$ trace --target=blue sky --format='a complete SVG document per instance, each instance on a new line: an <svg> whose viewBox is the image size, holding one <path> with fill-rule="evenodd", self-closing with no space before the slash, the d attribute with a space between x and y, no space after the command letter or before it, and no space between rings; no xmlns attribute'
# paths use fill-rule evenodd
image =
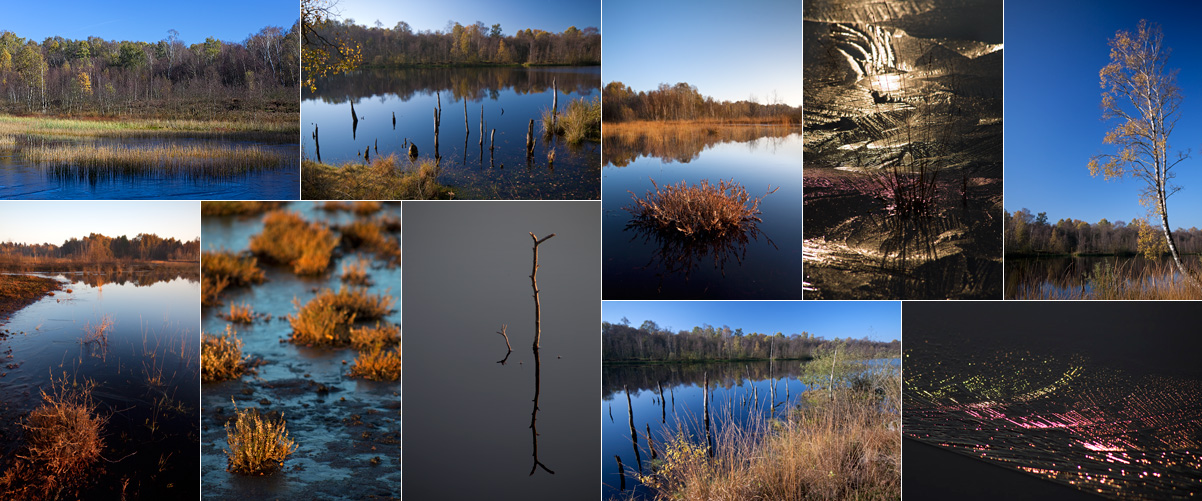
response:
<svg viewBox="0 0 1202 501"><path fill-rule="evenodd" d="M661 83L686 82L696 86L700 93L722 100L745 100L754 94L760 103L769 103L774 91L781 102L796 106L802 105L802 2L797 0L778 0L743 2L724 0L674 1L606 0L604 5L603 82L620 81L637 91L654 89Z"/></svg>
<svg viewBox="0 0 1202 501"><path fill-rule="evenodd" d="M1177 82L1184 96L1176 129L1169 141L1174 151L1192 150L1191 158L1175 167L1176 181L1183 189L1169 199L1169 220L1172 228L1202 227L1202 64L1202 46L1196 38L1202 5L1194 2L1154 2L1009 0L1005 3L1005 210L1012 212L1025 207L1034 213L1047 212L1050 223L1068 217L1093 223L1101 219L1129 221L1146 213L1137 201L1144 182L1131 179L1108 181L1090 176L1087 163L1092 155L1117 151L1102 142L1103 135L1118 122L1102 122L1099 70L1109 62L1108 40L1119 30L1135 31L1141 18L1161 24L1166 45L1172 49L1168 67L1180 69Z"/></svg>
<svg viewBox="0 0 1202 501"><path fill-rule="evenodd" d="M0 203L0 241L22 243L48 243L60 245L69 238L86 236L93 232L112 237L124 235L132 238L140 233L153 233L165 238L171 237L186 241L200 237L199 202L191 201L5 201Z"/></svg>
<svg viewBox="0 0 1202 501"><path fill-rule="evenodd" d="M824 338L867 338L879 341L901 340L901 318L900 303L896 301L825 301L813 302L791 301L602 301L602 320L618 324L625 316L633 326L639 326L646 320L653 320L662 328L671 327L675 332L708 323L716 327L728 325L733 329L742 328L745 333L758 332L771 334L782 332L788 335L805 331Z"/></svg>
<svg viewBox="0 0 1202 501"><path fill-rule="evenodd" d="M447 0L400 2L393 0L340 0L337 7L343 19L353 19L355 23L371 27L378 19L385 28L392 28L400 21L406 21L415 32L428 30L435 31L444 30L449 19L464 25L480 21L490 28L494 24L500 24L505 35L513 35L516 31L528 28L560 33L572 25L582 29L589 27L601 28L601 8L599 0L559 0L552 2L544 0Z"/></svg>
<svg viewBox="0 0 1202 501"><path fill-rule="evenodd" d="M169 28L179 31L181 40L188 44L203 42L209 35L224 41L239 42L268 25L289 29L299 18L299 0L208 0L201 2L127 0L116 2L68 0L62 1L6 1L0 20L0 30L11 31L24 38L41 42L52 35L73 39L84 39L90 36L97 36L106 40L156 41L166 39Z"/></svg>

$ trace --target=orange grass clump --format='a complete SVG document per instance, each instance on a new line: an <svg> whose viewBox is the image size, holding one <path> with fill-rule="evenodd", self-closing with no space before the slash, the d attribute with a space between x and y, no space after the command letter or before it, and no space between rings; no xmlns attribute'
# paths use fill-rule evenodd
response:
<svg viewBox="0 0 1202 501"><path fill-rule="evenodd" d="M402 362L401 351L399 346L391 350L385 350L377 345L366 352L361 352L350 369L350 376L357 377L378 381L398 381L401 376Z"/></svg>
<svg viewBox="0 0 1202 501"><path fill-rule="evenodd" d="M295 443L289 438L286 428L286 423L282 415L276 420L262 415L257 408L237 410L235 404L236 414L233 427L227 422L225 426L229 448L226 452L229 458L228 471L246 475L263 475L271 473L282 467L284 461L296 448Z"/></svg>
<svg viewBox="0 0 1202 501"><path fill-rule="evenodd" d="M223 251L203 251L201 260L202 274L201 284L202 288L202 305L208 306L220 304L219 295L227 288L231 286L242 286L261 283L265 277L263 270L258 267L256 257L241 257L231 252Z"/></svg>
<svg viewBox="0 0 1202 501"><path fill-rule="evenodd" d="M298 213L281 210L269 212L264 218L264 230L250 239L249 246L252 253L292 267L294 272L299 275L314 275L322 273L328 268L333 251L338 244L340 238L323 224L306 222Z"/></svg>
<svg viewBox="0 0 1202 501"><path fill-rule="evenodd" d="M391 312L395 299L388 295L374 295L361 288L341 289L336 293L329 289L324 290L302 307L297 299L293 300L294 305L298 310L297 314L287 317L293 329L291 339L294 343L310 345L343 346L350 343L350 327L357 320L377 320Z"/></svg>
<svg viewBox="0 0 1202 501"><path fill-rule="evenodd" d="M227 325L225 332L219 336L208 334L204 334L201 347L202 382L215 382L238 378L245 372L247 368L242 356L242 341L236 337L231 327Z"/></svg>
<svg viewBox="0 0 1202 501"><path fill-rule="evenodd" d="M711 185L706 179L697 185L689 186L683 181L676 185L660 186L651 180L655 189L641 199L631 191L634 206L624 208L634 216L630 224L656 230L662 233L698 238L719 238L730 232L740 232L760 221L758 207L763 197L751 198L743 186L733 181L722 181L717 185ZM764 196L774 193L777 189L771 189Z"/></svg>
<svg viewBox="0 0 1202 501"><path fill-rule="evenodd" d="M355 327L350 329L350 343L356 349L361 351L370 349L390 346L400 343L401 339L401 332L398 326L391 324L380 324L378 321L375 327Z"/></svg>

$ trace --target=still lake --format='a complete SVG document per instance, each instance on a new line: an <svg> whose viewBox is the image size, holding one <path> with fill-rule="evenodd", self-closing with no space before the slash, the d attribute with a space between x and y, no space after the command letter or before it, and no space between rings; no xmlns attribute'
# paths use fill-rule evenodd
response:
<svg viewBox="0 0 1202 501"><path fill-rule="evenodd" d="M574 147L557 138L549 146L541 135L541 112L552 107L553 81L559 93L558 104L561 114L572 100L591 100L600 93L600 66L539 68L415 68L380 70L360 70L319 80L317 93L304 89L302 104L302 144L305 158L335 165L363 161L364 150L369 150L369 159L396 154L403 166L409 163L404 144L416 144L420 159L434 159L434 111L441 104L442 113L438 139L441 170L439 182L453 187L457 199L598 199L600 194L600 143L586 141ZM535 119L536 149L529 163L525 153L527 130L530 119ZM482 110L485 124L484 140L481 145L480 123ZM553 165L547 163L548 148L556 150ZM357 126L351 114L352 102L358 119ZM468 125L464 126L465 104Z"/></svg>
<svg viewBox="0 0 1202 501"><path fill-rule="evenodd" d="M661 158L643 153L603 167L603 298L608 299L802 299L802 141L800 132L780 137L762 137L743 142L723 142L707 146L699 152L678 156L665 155ZM632 215L623 208L634 205L630 193L643 197L653 188L652 179L661 187L683 181L691 185L706 179L713 184L732 179L744 186L751 197L760 197L772 188L779 188L775 193L765 196L759 206L761 222L755 235L712 243L667 239L640 229L626 227Z"/></svg>
<svg viewBox="0 0 1202 501"><path fill-rule="evenodd" d="M1164 271L1170 269L1173 265L1171 257L1165 256L1150 260L1142 256L1068 256L1028 258L1007 257L1005 261L1006 299L1078 299L1083 295L1088 297L1094 290L1092 282L1096 267L1101 266L1108 270L1117 270L1132 283L1153 278L1162 281L1170 281L1177 275L1175 271L1170 275ZM1184 255L1181 260L1188 267L1198 267L1199 256Z"/></svg>
<svg viewBox="0 0 1202 501"><path fill-rule="evenodd" d="M41 391L51 392L51 377L95 381L98 387L91 393L99 414L108 418L102 432L104 472L89 491L93 499L117 499L123 492L141 497L162 498L199 490L197 449L199 404L198 304L200 289L197 277L126 269L116 274L94 271L36 273L63 282L63 289L15 313L3 328L13 333L0 343L6 354L0 373L0 441L5 456L19 452L20 422L42 402ZM106 316L113 324L106 346L81 343L87 325L98 326Z"/></svg>

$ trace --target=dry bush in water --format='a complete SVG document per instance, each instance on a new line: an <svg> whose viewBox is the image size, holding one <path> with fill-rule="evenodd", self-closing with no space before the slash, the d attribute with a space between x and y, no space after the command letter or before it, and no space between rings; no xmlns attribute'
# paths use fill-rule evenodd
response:
<svg viewBox="0 0 1202 501"><path fill-rule="evenodd" d="M386 350L380 346L376 346L365 352L360 352L350 370L350 376L379 381L398 381L401 376L402 362L401 351L399 346L394 349Z"/></svg>
<svg viewBox="0 0 1202 501"><path fill-rule="evenodd" d="M344 346L350 342L349 327L356 321L377 320L390 313L395 299L388 294L376 295L367 293L365 289L359 288L345 289L341 287L337 293L329 289L325 289L302 307L296 298L293 302L298 311L296 315L287 317L293 329L291 341L298 344L315 345Z"/></svg>
<svg viewBox="0 0 1202 501"><path fill-rule="evenodd" d="M98 415L91 394L96 386L95 382L89 380L68 382L65 374L61 380L52 378L51 393L42 392L43 404L32 411L22 426L25 430L26 446L17 456L17 460L0 478L0 495L7 499L48 499L58 497L65 489L83 484L94 463L100 458L104 445L101 433L107 419Z"/></svg>
<svg viewBox="0 0 1202 501"><path fill-rule="evenodd" d="M705 179L699 185L689 186L683 181L676 185L666 185L661 187L652 180L655 189L648 192L644 198L640 198L632 192L631 196L636 205L623 208L633 215L632 225L644 227L664 233L696 238L719 238L730 232L740 232L760 221L758 207L763 197L751 198L743 186L733 181L720 181L718 185L712 185ZM771 189L764 196L774 193L777 189Z"/></svg>
<svg viewBox="0 0 1202 501"><path fill-rule="evenodd" d="M208 334L204 334L201 347L201 358L202 382L216 382L240 377L246 369L241 350L242 344L241 340L236 337L231 327L227 325L225 332L219 336Z"/></svg>
<svg viewBox="0 0 1202 501"><path fill-rule="evenodd" d="M231 286L242 286L260 283L264 280L264 272L257 265L257 259L253 257L241 257L230 251L202 251L202 305L208 306L220 304L219 297L221 292Z"/></svg>
<svg viewBox="0 0 1202 501"><path fill-rule="evenodd" d="M360 258L352 262L348 262L344 263L342 273L340 277L341 282L351 285L365 287L371 285L371 280L367 270L370 263L366 259Z"/></svg>
<svg viewBox="0 0 1202 501"><path fill-rule="evenodd" d="M323 224L306 222L299 214L289 211L277 210L269 213L264 217L264 230L250 239L249 248L252 253L292 267L295 274L302 275L314 275L322 273L328 268L333 251L338 244L340 238Z"/></svg>
<svg viewBox="0 0 1202 501"><path fill-rule="evenodd" d="M384 324L377 322L374 327L355 327L350 329L350 344L356 349L361 351L373 348L382 348L400 343L401 337L401 332L399 327L395 325L386 323Z"/></svg>
<svg viewBox="0 0 1202 501"><path fill-rule="evenodd" d="M295 444L289 437L282 414L277 420L263 416L256 408L237 410L235 403L236 415L232 426L227 422L225 426L229 448L226 452L229 458L228 471L248 475L264 475L276 471L283 465L283 461L296 449Z"/></svg>
<svg viewBox="0 0 1202 501"><path fill-rule="evenodd" d="M244 303L240 305L231 304L228 312L218 315L228 321L241 324L249 324L253 323L257 316L249 304Z"/></svg>

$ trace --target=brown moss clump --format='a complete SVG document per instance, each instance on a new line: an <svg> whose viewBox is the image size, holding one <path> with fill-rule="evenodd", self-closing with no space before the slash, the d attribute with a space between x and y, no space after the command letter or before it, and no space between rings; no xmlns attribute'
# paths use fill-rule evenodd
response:
<svg viewBox="0 0 1202 501"><path fill-rule="evenodd" d="M298 311L296 315L287 317L293 329L291 342L308 345L344 346L350 343L350 327L355 321L378 320L391 312L395 299L387 294L381 295L370 294L363 288L341 289L336 293L329 289L324 290L302 307L297 299L293 299Z"/></svg>
<svg viewBox="0 0 1202 501"><path fill-rule="evenodd" d="M243 286L261 283L265 278L263 270L258 267L256 258L239 256L230 251L202 251L202 275L201 279L202 287L202 304L207 306L220 304L220 294L227 288L233 286Z"/></svg>
<svg viewBox="0 0 1202 501"><path fill-rule="evenodd" d="M280 210L276 210L267 214L264 218L264 227L263 232L252 237L249 245L252 253L279 263L293 267L294 272L299 275L313 275L322 273L328 268L333 251L338 244L340 238L323 224L306 222L298 213Z"/></svg>
<svg viewBox="0 0 1202 501"><path fill-rule="evenodd" d="M257 408L237 410L232 428L228 421L225 426L229 448L226 452L229 459L227 471L247 475L265 475L276 471L282 466L285 459L296 449L295 444L289 437L286 428L286 423L281 414L277 420L262 415Z"/></svg>
<svg viewBox="0 0 1202 501"><path fill-rule="evenodd" d="M374 327L361 326L350 329L350 343L356 349L361 351L373 348L380 348L389 346L399 344L401 340L401 332L399 327L395 325L386 323L384 324L377 322Z"/></svg>
<svg viewBox="0 0 1202 501"><path fill-rule="evenodd" d="M706 179L697 185L689 186L683 181L676 185L666 185L661 187L652 180L655 189L648 192L644 199L630 193L636 205L624 208L634 216L630 224L655 230L661 233L694 238L719 238L730 232L741 232L760 222L758 207L763 197L751 198L743 186L733 181L722 181L717 185L711 185ZM775 188L766 194L775 193Z"/></svg>
<svg viewBox="0 0 1202 501"><path fill-rule="evenodd" d="M400 380L402 365L400 346L390 350L377 346L366 352L361 352L350 369L350 376L379 381L395 381Z"/></svg>
<svg viewBox="0 0 1202 501"><path fill-rule="evenodd" d="M97 414L91 396L95 383L89 380L67 382L65 375L60 381L52 378L51 393L42 392L43 404L33 410L22 425L25 430L26 446L17 456L17 460L0 478L0 493L7 499L38 499L55 497L66 489L82 485L104 450L104 442L100 435L107 420Z"/></svg>
<svg viewBox="0 0 1202 501"><path fill-rule="evenodd" d="M215 382L238 378L246 371L246 365L243 359L241 350L242 344L241 340L236 337L231 327L227 326L225 332L219 336L208 334L204 334L201 347L202 382Z"/></svg>

